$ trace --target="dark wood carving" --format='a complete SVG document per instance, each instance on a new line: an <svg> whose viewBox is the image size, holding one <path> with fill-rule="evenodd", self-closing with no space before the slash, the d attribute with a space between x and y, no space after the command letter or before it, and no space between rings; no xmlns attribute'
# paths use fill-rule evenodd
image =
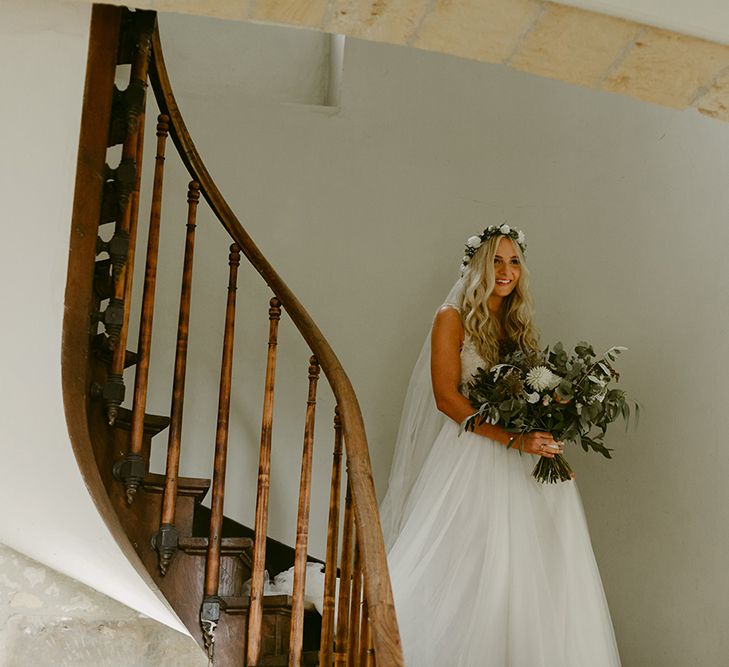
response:
<svg viewBox="0 0 729 667"><path fill-rule="evenodd" d="M137 186L136 190L138 203L138 187L141 168L140 155L140 134L144 124L136 121L129 124L123 144L120 164L129 166L135 173L133 181ZM125 193L119 197L114 236L131 247L133 218L135 217L133 188L129 194ZM130 86L146 88L151 51L150 36L147 32L146 38L138 39L130 73ZM126 262L113 262L113 294L110 305L116 303L123 309L129 305L125 301L127 289L127 274L131 272ZM119 326L107 331L110 335L110 346L113 350L118 344L124 349L120 336L123 323Z"/></svg>
<svg viewBox="0 0 729 667"><path fill-rule="evenodd" d="M129 247L126 261L119 278L119 283L124 282L123 301L123 318L118 341L113 347L110 372L107 378L107 384L116 390L106 389L106 405L109 424L113 425L125 395L123 372L126 366L127 344L132 292L138 221L138 217L144 142L144 100L142 106L137 129L133 134L136 141L136 174L135 185L130 197L128 208L129 212Z"/></svg>

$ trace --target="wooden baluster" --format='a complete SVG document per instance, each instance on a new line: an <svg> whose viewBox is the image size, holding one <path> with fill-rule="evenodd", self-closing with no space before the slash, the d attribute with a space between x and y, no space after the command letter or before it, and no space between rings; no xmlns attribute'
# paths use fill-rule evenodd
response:
<svg viewBox="0 0 729 667"><path fill-rule="evenodd" d="M301 470L297 522L291 620L289 648L289 667L300 667L303 642L304 604L310 504L312 473L316 399L316 391L320 368L317 358L311 356L308 375L309 381Z"/></svg>
<svg viewBox="0 0 729 667"><path fill-rule="evenodd" d="M215 628L220 616L220 602L218 597L220 570L226 468L232 375L235 313L238 269L240 262L240 249L235 243L230 246L229 263L229 279L220 380L212 491L209 535L204 584L204 598L201 610L201 623L206 647L212 657Z"/></svg>
<svg viewBox="0 0 729 667"><path fill-rule="evenodd" d="M360 635L360 646L359 667L371 667L374 663L374 651L372 647L372 640L369 622L368 601L368 588L366 578L363 577L363 594Z"/></svg>
<svg viewBox="0 0 729 667"><path fill-rule="evenodd" d="M104 388L104 396L109 424L113 425L118 414L118 408L123 403L125 395L125 387L123 379L125 363L132 290L138 221L138 217L144 144L144 125L145 115L143 106L138 122L137 131L128 133L136 138L136 178L127 209L129 213L129 240L127 260L121 270L119 282L124 281L123 304L123 318L118 343L114 345L109 373Z"/></svg>
<svg viewBox="0 0 729 667"><path fill-rule="evenodd" d="M352 579L352 587L350 601L349 634L348 649L348 667L356 667L360 649L359 644L361 597L361 583L362 579L360 555L359 541L356 537L356 524L355 526L354 561Z"/></svg>
<svg viewBox="0 0 729 667"><path fill-rule="evenodd" d="M345 501L340 576L339 598L338 602L334 665L346 665L348 653L348 620L351 592L353 525L354 517L350 485L348 479Z"/></svg>
<svg viewBox="0 0 729 667"><path fill-rule="evenodd" d="M179 534L175 526L175 517L177 497L177 478L179 469L186 368L189 328L196 221L196 215L200 194L200 184L194 180L189 183L187 198L188 208L184 257L179 311L178 326L168 443L165 484L163 493L161 517L159 532L153 537L153 543L159 554L159 566L161 574L165 575L178 546Z"/></svg>
<svg viewBox="0 0 729 667"><path fill-rule="evenodd" d="M271 443L272 434L278 326L281 314L281 303L276 297L270 300L269 317L269 333L261 434L255 520L255 538L253 551L251 577L251 589L249 601L247 637L247 665L256 666L260 657L263 605L264 578L270 477Z"/></svg>
<svg viewBox="0 0 729 667"><path fill-rule="evenodd" d="M127 289L127 274L131 272L126 261L113 261L113 286L109 306L112 310L116 309L123 314L118 323L107 328L109 347L113 350L121 346L123 356L126 345L122 345L120 337L123 326L124 311L129 309L128 301L125 301ZM141 168L141 160L140 156L142 144L143 112L139 116L130 115L127 120L128 124L127 131L122 147L120 164L129 164L136 169L135 179L138 185ZM144 30L139 36L135 55L131 66L129 86L137 86L146 89L151 51L151 33ZM118 214L114 236L127 243L131 252L132 244L132 231L133 218L137 216L132 201L132 193L124 193L119 197Z"/></svg>
<svg viewBox="0 0 729 667"><path fill-rule="evenodd" d="M159 243L166 140L168 136L169 117L160 113L157 126L157 145L147 250L145 275L138 343L129 454L115 466L115 475L125 483L127 501L130 505L146 471L146 465L141 456L145 414L153 321L157 266Z"/></svg>
<svg viewBox="0 0 729 667"><path fill-rule="evenodd" d="M320 666L331 667L333 658L334 636L334 622L339 522L341 489L342 430L338 406L335 410L334 425L335 437L330 492L327 540L325 564L325 575L320 648Z"/></svg>

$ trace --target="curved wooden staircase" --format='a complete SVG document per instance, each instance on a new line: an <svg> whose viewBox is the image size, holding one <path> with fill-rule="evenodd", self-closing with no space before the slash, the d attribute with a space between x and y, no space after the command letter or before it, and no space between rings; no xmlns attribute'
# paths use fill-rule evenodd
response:
<svg viewBox="0 0 729 667"><path fill-rule="evenodd" d="M257 248L216 187L190 138L174 97L165 66L154 13L97 5L93 11L74 205L64 325L62 377L69 433L84 477L100 511L124 551L151 585L158 587L215 665L325 665L374 665L392 667L403 665L363 421L354 390L333 350L296 297ZM197 212L201 195L231 239L213 479L179 477L184 399ZM268 308L268 340L254 528L247 528L223 516L236 311L237 270L242 258L255 268L272 292ZM267 537L268 508L278 500L269 496L279 320L284 310L311 349L295 542L292 548ZM170 416L146 414L166 150L169 135L191 179L187 193L188 210ZM334 395L336 406L322 615L304 600L308 539L313 445L320 369ZM138 342L134 352L127 349L138 222L145 125L145 97L149 80L161 112L156 125L157 144L147 249ZM292 595L264 595L264 570L272 575L293 566L294 572ZM167 438L166 474L149 472L151 441ZM131 410L125 407L124 369L135 368ZM122 92L113 86L118 66L131 65L129 85ZM122 146L121 160L113 169L106 164L111 146ZM101 242L98 229L114 227L108 242ZM210 510L200 502L210 492ZM251 593L244 595L243 584L249 579ZM336 581L339 588L335 619Z"/></svg>

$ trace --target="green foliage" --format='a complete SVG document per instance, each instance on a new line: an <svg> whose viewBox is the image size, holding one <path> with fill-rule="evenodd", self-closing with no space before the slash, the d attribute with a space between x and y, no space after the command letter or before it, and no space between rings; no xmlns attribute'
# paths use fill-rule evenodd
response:
<svg viewBox="0 0 729 667"><path fill-rule="evenodd" d="M461 425L470 431L478 424L487 423L498 424L508 431L521 434L536 430L550 432L557 440L576 443L586 451L595 451L610 459L612 450L603 443L608 426L619 418L624 420L627 429L630 421L631 407L626 392L610 385L619 381L619 374L612 364L626 347L614 346L598 357L590 343L580 341L569 354L561 342L557 342L536 355L518 349L506 354L497 365L490 369L479 369L466 387L466 393L476 412ZM570 478L569 467L562 456L551 459L541 458L533 474L541 481L551 482ZM633 401L636 428L639 415L639 404Z"/></svg>

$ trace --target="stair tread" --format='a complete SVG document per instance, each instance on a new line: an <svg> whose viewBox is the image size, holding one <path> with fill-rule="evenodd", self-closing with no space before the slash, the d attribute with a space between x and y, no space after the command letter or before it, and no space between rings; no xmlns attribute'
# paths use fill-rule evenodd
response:
<svg viewBox="0 0 729 667"><path fill-rule="evenodd" d="M149 414L145 414L144 419L144 434L153 437L168 427L171 419L167 416ZM120 407L115 422L115 426L122 429L127 430L131 430L132 411L126 408Z"/></svg>
<svg viewBox="0 0 729 667"><path fill-rule="evenodd" d="M262 667L288 667L288 654L276 655L260 656L258 664ZM301 665L319 665L319 651L303 651L301 657Z"/></svg>
<svg viewBox="0 0 729 667"><path fill-rule="evenodd" d="M94 337L91 344L94 354L97 358L108 366L111 364L112 352L106 345L106 335L102 333L95 336ZM126 350L125 353L124 368L128 368L136 364L137 360L137 353L130 350Z"/></svg>
<svg viewBox="0 0 729 667"><path fill-rule="evenodd" d="M177 496L191 496L196 497L196 501L200 502L209 490L211 483L210 479L204 478L182 477L177 477ZM154 493L162 493L164 488L166 478L164 474L154 473L147 473L144 478L143 482L143 486L146 491Z"/></svg>
<svg viewBox="0 0 729 667"><path fill-rule="evenodd" d="M249 595L243 596L224 596L220 597L223 608L227 613L234 614L246 613L250 602ZM266 595L263 598L263 609L284 608L290 608L292 604L293 600L292 596L284 594ZM315 612L316 608L312 602L304 601L304 611L309 612Z"/></svg>
<svg viewBox="0 0 729 667"><path fill-rule="evenodd" d="M253 541L249 538L237 537L232 538L228 537L221 538L221 556L237 555L251 549L253 545ZM209 541L208 537L180 537L178 544L179 548L190 555L205 555L207 552Z"/></svg>

